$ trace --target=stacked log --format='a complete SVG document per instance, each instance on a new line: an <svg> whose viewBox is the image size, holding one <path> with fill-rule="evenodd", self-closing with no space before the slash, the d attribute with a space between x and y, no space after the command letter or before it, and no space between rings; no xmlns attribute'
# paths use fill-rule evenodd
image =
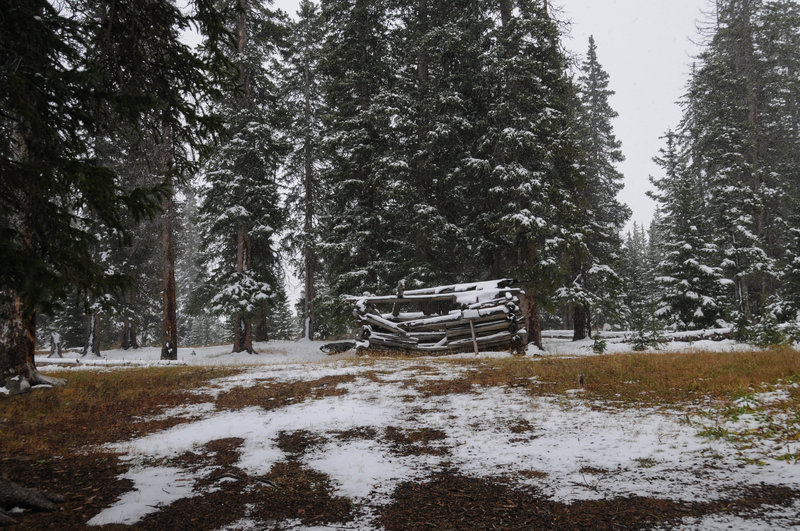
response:
<svg viewBox="0 0 800 531"><path fill-rule="evenodd" d="M434 287L416 290L405 290L402 282L399 286L396 295L351 297L347 298L355 305L354 313L361 328L357 343L360 348L375 350L396 350L426 353L446 353L472 350L477 354L480 350L497 349L508 349L523 350L527 342L527 333L524 327L525 320L520 305L521 289L510 287L513 282L510 278L476 283ZM390 305L391 311L382 311L381 307Z"/></svg>

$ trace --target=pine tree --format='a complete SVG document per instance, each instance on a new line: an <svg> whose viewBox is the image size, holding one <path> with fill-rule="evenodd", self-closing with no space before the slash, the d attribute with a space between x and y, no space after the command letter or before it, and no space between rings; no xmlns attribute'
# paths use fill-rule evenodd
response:
<svg viewBox="0 0 800 531"><path fill-rule="evenodd" d="M393 196L400 183L398 172L402 170L402 163L395 163L390 150L393 145L392 120L404 111L394 106L394 66L391 62L388 37L389 11L384 1L336 0L324 4L322 14L327 32L320 67L324 79L323 90L325 104L329 111L325 117L323 147L327 165L321 177L326 192L324 214L321 220L323 235L320 252L325 262L325 281L333 298L346 293L379 292L393 288L407 269L405 257L414 255L403 228L407 205L395 201ZM332 303L317 296L320 306ZM344 314L336 320L350 320Z"/></svg>
<svg viewBox="0 0 800 531"><path fill-rule="evenodd" d="M252 322L260 313L278 281L276 277L277 255L271 239L283 228L285 213L280 204L277 178L278 170L287 148L280 136L284 118L277 96L275 81L266 66L272 61L283 38L284 22L278 15L253 2L238 0L235 20L236 46L231 52L231 59L237 66L239 78L238 94L219 104L219 113L225 117L227 136L210 160L205 170L207 185L200 211L203 229L204 249L215 293L211 301L214 312L232 317L234 333L233 352L253 352Z"/></svg>
<svg viewBox="0 0 800 531"><path fill-rule="evenodd" d="M681 150L687 169L695 178L699 195L703 197L710 221L700 239L717 247L716 267L720 265L729 285L727 297L731 316L743 328L780 306L786 291L778 286L780 269L793 261L784 257L784 251L792 246L791 221L796 214L798 191L798 95L800 91L796 74L800 65L800 10L795 2L780 0L727 0L717 2L717 23L692 75L684 102L684 116L681 126L681 136L684 140Z"/></svg>
<svg viewBox="0 0 800 531"><path fill-rule="evenodd" d="M621 203L617 197L623 186L623 176L616 166L624 160L620 143L614 135L612 121L618 115L610 106L609 99L614 93L609 87L610 78L599 63L594 38L590 36L587 56L581 67L578 82L579 115L577 119L583 162L584 177L574 199L577 211L576 224L572 230L573 236L571 270L567 286L561 290L561 299L573 308L574 340L580 340L591 334L591 318L593 314L613 319L618 310L622 285L616 270L620 257L621 240L619 235L630 214L630 209Z"/></svg>
<svg viewBox="0 0 800 531"><path fill-rule="evenodd" d="M500 2L499 25L492 30L492 44L486 68L488 79L487 91L483 96L485 122L470 163L468 197L486 198L474 206L470 236L491 276L510 276L518 278L526 287L529 340L540 345L539 305L548 302L561 273L562 260L568 241L568 232L564 222L576 213L571 191L577 188L581 175L576 171L577 143L574 128L575 89L567 75L567 59L561 52L557 23L548 15L546 3L539 1L520 1L514 10L511 1Z"/></svg>
<svg viewBox="0 0 800 531"><path fill-rule="evenodd" d="M762 122L759 114L757 96L758 76L753 42L754 32L753 19L761 1L734 0L718 3L718 26L708 47L699 57L700 63L691 80L687 96L687 134L693 143L690 147L694 171L703 176L714 230L714 243L720 248L722 268L731 281L733 306L740 319L749 320L761 312L770 280L774 275L774 259L767 254L764 243L764 202L768 191L764 179Z"/></svg>
<svg viewBox="0 0 800 531"><path fill-rule="evenodd" d="M666 146L654 160L665 170L664 178L651 180L657 190L650 195L659 202L662 215L661 247L664 257L658 266L657 281L660 286L660 303L657 314L676 330L690 330L704 328L717 324L723 314L721 269L714 265L718 254L716 246L708 238L710 231L704 216L707 209L700 184L688 166L686 158L682 154L681 141L674 132L670 131L665 135Z"/></svg>
<svg viewBox="0 0 800 531"><path fill-rule="evenodd" d="M223 25L223 14L212 1L196 0L184 9L167 0L137 0L123 3L98 3L94 5L99 29L92 37L93 62L114 73L112 82L126 98L144 102L146 112L140 116L135 130L141 133L140 141L153 148L147 168L161 183L161 230L163 317L161 357L165 359L176 359L178 340L174 235L175 212L174 189L196 171L200 159L208 154L211 141L220 129L218 120L207 111L210 101L231 85L229 63L220 51L220 44L228 34ZM180 32L194 26L205 39L197 50L181 41Z"/></svg>
<svg viewBox="0 0 800 531"><path fill-rule="evenodd" d="M285 162L285 171L291 182L288 203L291 214L289 221L289 244L293 251L301 256L297 269L304 282L303 328L306 339L314 337L318 324L318 316L315 310L316 280L319 273L319 260L317 247L319 243L318 217L320 190L319 174L323 163L320 143L321 121L324 110L320 85L319 64L324 33L321 16L317 5L310 0L301 0L297 14L297 20L291 23L282 79L282 90L288 106L291 120L288 133L294 148Z"/></svg>
<svg viewBox="0 0 800 531"><path fill-rule="evenodd" d="M101 294L112 290L118 279L108 277L101 265L92 260L92 248L96 240L91 220L98 220L105 229L125 234L122 216L127 208L137 217L153 210L153 203L142 189L127 193L120 188L113 172L101 166L93 156L91 141L106 126L111 101L115 115L121 115L129 122L143 111L140 103L123 97L112 98L109 91L110 70L86 68L84 52L94 26L88 21L67 18L47 1L25 1L6 5L0 22L3 44L0 60L0 96L4 117L0 124L0 172L4 176L0 185L0 253L4 257L0 265L0 319L3 332L0 338L0 381L15 375L31 381L47 380L36 371L33 359L37 308L52 312L54 302L75 290Z"/></svg>
<svg viewBox="0 0 800 531"><path fill-rule="evenodd" d="M192 304L195 292L199 289L201 255L200 251L202 243L198 215L199 204L194 181L181 188L182 199L178 205L178 217L179 223L177 229L176 279L179 332L179 342L186 344L196 345L197 328L201 326L203 311L198 311Z"/></svg>
<svg viewBox="0 0 800 531"><path fill-rule="evenodd" d="M776 260L778 271L777 286L769 284L768 310L784 320L797 320L797 302L800 298L796 272L798 259L797 222L800 217L800 78L800 6L794 1L777 0L765 2L754 18L754 45L758 62L758 110L763 137L760 160L763 166L764 212L763 246L768 255Z"/></svg>
<svg viewBox="0 0 800 531"><path fill-rule="evenodd" d="M480 223L480 209L471 198L470 181L474 171L470 168L485 112L485 57L489 44L487 32L491 25L490 12L477 0L450 2L439 0L419 0L405 3L398 13L400 29L393 32L398 82L396 106L406 110L393 115L393 151L399 182L392 199L405 208L407 215L400 221L411 245L405 252L412 254L406 266L408 285L449 283L486 276L486 266L469 235L471 225Z"/></svg>
<svg viewBox="0 0 800 531"><path fill-rule="evenodd" d="M630 329L636 329L639 323L637 321L645 312L648 303L653 300L653 277L648 258L648 238L644 227L634 222L631 233L628 231L622 253L622 261L620 271L624 284L624 298L623 305L624 321Z"/></svg>

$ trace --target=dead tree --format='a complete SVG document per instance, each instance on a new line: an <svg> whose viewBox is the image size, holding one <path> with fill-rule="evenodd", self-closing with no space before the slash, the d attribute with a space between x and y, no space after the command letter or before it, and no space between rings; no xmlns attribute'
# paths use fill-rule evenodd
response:
<svg viewBox="0 0 800 531"><path fill-rule="evenodd" d="M10 525L18 523L7 511L13 508L17 507L39 511L54 511L58 509L56 503L61 503L66 500L61 496L37 489L27 488L5 479L0 478L0 525Z"/></svg>

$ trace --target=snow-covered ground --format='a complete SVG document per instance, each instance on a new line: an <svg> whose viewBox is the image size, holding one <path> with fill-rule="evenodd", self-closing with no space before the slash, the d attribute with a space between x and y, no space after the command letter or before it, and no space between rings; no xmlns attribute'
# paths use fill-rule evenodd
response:
<svg viewBox="0 0 800 531"><path fill-rule="evenodd" d="M160 349L155 347L145 347L133 350L103 350L100 357L81 357L78 352L66 351L63 358L36 357L37 366L44 370L76 368L126 366L188 365L219 366L262 365L276 365L288 363L311 363L355 358L355 353L350 351L335 355L327 355L319 349L326 342L301 340L297 341L272 341L264 343L254 343L255 355L244 353L232 354L230 345L190 348L178 348L178 361L160 361ZM575 356L596 355L593 338L580 341L571 341L571 331L549 331L543 341L544 350L540 350L531 345L527 355L556 356ZM667 341L658 350L672 352L710 351L717 352L737 352L755 350L754 346L729 340L714 341L706 339L691 342L681 341ZM632 353L631 342L623 342L626 332L613 333L600 333L606 344L605 354ZM482 358L510 357L508 351L483 352L477 357ZM440 357L444 359L468 358L476 359L471 352Z"/></svg>
<svg viewBox="0 0 800 531"><path fill-rule="evenodd" d="M457 379L469 367L460 364L438 363L429 358L409 360L381 359L363 363L351 351L330 357L319 350L322 343L302 341L256 344L257 355L230 354L230 346L179 350L179 363L190 365L239 365L245 370L239 374L219 379L197 391L209 401L165 411L156 418L181 417L187 421L169 429L107 446L133 465L125 475L135 487L90 520L89 524L132 523L182 497L203 496L203 490L193 486L210 470L185 468L169 460L221 438L243 439L237 467L253 477L266 474L274 464L288 458L277 444L278 434L305 431L324 441L302 456L304 466L330 476L339 494L353 499L362 509L354 528L369 527L373 511L388 501L397 484L407 480L423 481L444 468L469 476L514 478L520 485L534 485L559 502L637 495L688 501L709 500L723 496L727 489L771 483L800 489L800 465L769 458L771 448L761 447L745 450L725 438L700 437L699 432L719 420L705 410L617 409L585 400L578 388L564 396L532 397L519 389L500 387L476 387L469 393L423 396L413 384L427 381ZM340 395L292 402L270 411L257 407L220 411L214 402L215 397L233 388L308 381L342 374L351 376ZM436 451L401 455L390 450L390 442L380 437L343 440L333 435L354 428L381 434L391 427L407 430L431 429L441 436L429 443ZM108 370L124 364L158 364L159 350L147 348L134 351L105 351L101 359L63 360L73 370ZM787 509L777 508L768 520L744 520L735 516L719 514L682 522L685 528L773 528ZM545 349L528 355L592 355L592 340L575 343L562 338L547 339ZM746 347L728 341L669 344L666 349L740 350ZM778 389L748 397L744 408L787 399L786 391ZM751 429L758 417L745 415L724 426L732 432ZM41 369L64 368L63 364L45 365L60 360L41 359ZM623 352L628 345L609 342L608 352ZM786 453L800 452L799 441L781 447ZM483 357L508 357L508 353L481 353ZM461 354L451 358L476 356Z"/></svg>

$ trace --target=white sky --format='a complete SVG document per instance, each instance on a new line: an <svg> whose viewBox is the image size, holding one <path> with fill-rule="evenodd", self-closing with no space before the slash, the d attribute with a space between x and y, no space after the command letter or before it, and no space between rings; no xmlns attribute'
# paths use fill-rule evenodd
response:
<svg viewBox="0 0 800 531"><path fill-rule="evenodd" d="M563 18L572 20L571 39L564 43L575 53L586 54L589 36L594 34L599 61L610 76L610 88L616 92L610 103L619 115L614 125L617 137L622 143L626 159L621 168L625 176L625 187L620 198L634 210L631 222L649 224L656 205L644 194L650 186L647 176L660 174L660 168L651 161L662 145L660 138L670 128L675 128L681 117L680 108L676 103L683 93L698 48L692 41L698 41L697 26L705 20L710 0L554 0L563 8Z"/></svg>
<svg viewBox="0 0 800 531"><path fill-rule="evenodd" d="M660 170L651 160L661 146L660 138L668 128L674 128L680 119L680 110L676 103L683 92L697 48L691 41L697 39L697 25L704 19L703 12L708 9L709 0L553 0L553 4L562 8L561 18L572 21L569 38L564 43L573 53L585 55L589 36L594 34L600 63L610 75L611 88L617 93L610 102L619 115L614 125L617 136L622 143L626 160L622 165L626 185L620 198L634 210L631 222L649 224L656 205L644 194L649 187L648 175L658 175ZM294 15L297 10L298 0L275 0L274 6Z"/></svg>

